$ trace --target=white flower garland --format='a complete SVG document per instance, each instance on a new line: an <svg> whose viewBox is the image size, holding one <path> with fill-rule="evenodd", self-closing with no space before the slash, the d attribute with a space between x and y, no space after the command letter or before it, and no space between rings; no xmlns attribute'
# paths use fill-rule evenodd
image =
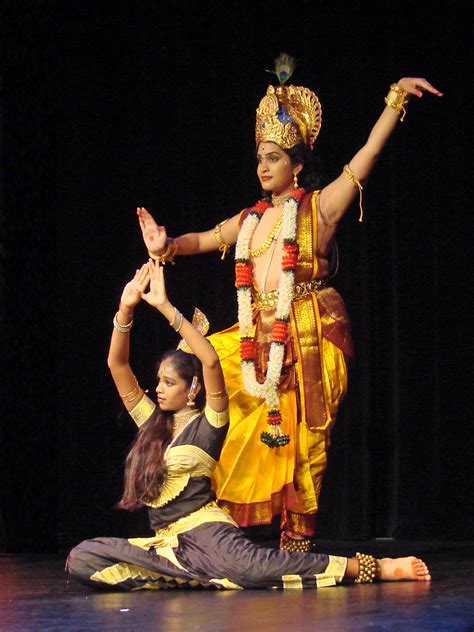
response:
<svg viewBox="0 0 474 632"><path fill-rule="evenodd" d="M255 362L245 361L241 362L243 383L246 390L253 396L265 399L266 405L270 408L279 407L278 387L281 375L285 353L285 345L272 342L270 348L268 366L266 378L263 384L258 383L256 375ZM281 272L278 289L278 296L275 319L288 320L294 291L295 277L294 271L286 270ZM252 291L250 287L241 287L237 291L239 327L240 336L251 337L253 329L252 306ZM250 257L250 242L261 217L255 213L250 213L243 223L236 245L235 259L248 261ZM298 202L294 197L290 197L285 203L283 210L283 239L291 241L296 240Z"/></svg>

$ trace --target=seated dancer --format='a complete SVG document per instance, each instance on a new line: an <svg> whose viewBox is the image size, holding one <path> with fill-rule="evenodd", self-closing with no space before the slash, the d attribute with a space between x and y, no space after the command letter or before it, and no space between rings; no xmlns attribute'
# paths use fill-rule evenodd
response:
<svg viewBox="0 0 474 632"><path fill-rule="evenodd" d="M206 232L188 233L171 240L144 207L137 210L144 241L150 255L166 263L176 255L192 255L220 249L222 256L235 244L236 278L239 323L210 337L221 362L230 399L230 427L214 477L219 505L229 511L240 527L272 523L274 516L281 515L281 549L307 551L315 534L319 498L331 437L338 410L347 389L347 363L353 352L349 319L341 296L331 284L331 251L337 255L334 239L337 225L358 194L362 200L362 190L392 132L405 115L409 97L422 97L424 92L442 96L426 79L407 77L390 86L384 108L367 139L334 181L321 188L312 160L312 150L321 126L321 106L317 96L307 88L289 85L271 86L257 108L256 127L257 173L265 198ZM278 58L276 72L283 85L292 73L291 58Z"/></svg>
<svg viewBox="0 0 474 632"><path fill-rule="evenodd" d="M118 506L131 511L147 506L153 537L128 539L104 537L83 541L70 552L66 565L70 577L91 587L108 590L160 589L174 587L257 588L313 588L336 585L344 581L365 582L403 580L429 581L431 577L424 561L414 557L378 560L369 555L358 554L352 558L306 552L287 552L258 545L247 538L231 517L217 505L211 486L211 474L217 463L227 431L228 421L228 397L218 356L210 343L168 300L165 288L163 267L149 261L141 267L123 290L118 311L114 317L108 364L119 394L139 430L126 460L124 493ZM130 331L132 327L134 309L142 299L158 309L185 341L184 348L170 351L164 355L158 369L157 406L141 389L129 364Z"/></svg>

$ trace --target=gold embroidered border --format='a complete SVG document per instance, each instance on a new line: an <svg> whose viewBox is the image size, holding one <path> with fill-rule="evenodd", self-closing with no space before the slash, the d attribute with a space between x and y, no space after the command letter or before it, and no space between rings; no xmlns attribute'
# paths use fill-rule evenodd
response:
<svg viewBox="0 0 474 632"><path fill-rule="evenodd" d="M318 263L316 255L317 243L317 212L315 215L316 201L319 191L315 191L311 197L311 207L307 202L301 204L298 212L297 239L299 249L298 258L298 281L309 281L316 277L318 269Z"/></svg>
<svg viewBox="0 0 474 632"><path fill-rule="evenodd" d="M224 511L217 505L216 501L211 501L198 510L186 516L167 526L157 530L154 537L148 538L141 538L129 539L129 542L145 549L167 547L167 546L178 547L178 535L188 531L202 524L213 522L221 522L238 527L237 523Z"/></svg>
<svg viewBox="0 0 474 632"><path fill-rule="evenodd" d="M283 575L281 579L283 583L283 589L286 590L290 589L293 590L303 590L303 583L301 575Z"/></svg>
<svg viewBox="0 0 474 632"><path fill-rule="evenodd" d="M345 574L347 565L347 558L345 557L329 555L329 562L325 572L325 574L329 574L336 578L337 583L341 583Z"/></svg>
<svg viewBox="0 0 474 632"><path fill-rule="evenodd" d="M214 411L208 404L206 404L205 411L205 415L207 419L211 426L218 428L225 426L229 421L229 409L219 412Z"/></svg>
<svg viewBox="0 0 474 632"><path fill-rule="evenodd" d="M125 563L117 563L100 571L96 571L90 578L91 580L110 585L117 585L131 579L147 580L147 582L153 582L153 588L157 589L174 587L174 585L190 585L192 588L200 585L196 580L177 578L158 573L152 571L136 565ZM148 584L143 587L150 587ZM172 586L169 585L172 581Z"/></svg>
<svg viewBox="0 0 474 632"><path fill-rule="evenodd" d="M316 296L312 295L292 303L291 322L294 332L293 338L298 360L296 367L301 408L301 419L310 427L324 427L327 422L328 416L327 405L325 399L322 378L321 351L321 324L318 305Z"/></svg>
<svg viewBox="0 0 474 632"><path fill-rule="evenodd" d="M145 421L147 421L150 417L156 410L156 405L145 393L143 397L133 409L128 412L138 427L141 427Z"/></svg>
<svg viewBox="0 0 474 632"><path fill-rule="evenodd" d="M211 456L199 447L191 445L180 445L170 447L166 453L167 473L159 496L156 500L145 503L151 507L161 507L173 500L183 491L191 478L194 477L206 476L210 477L212 472L215 468L217 463Z"/></svg>

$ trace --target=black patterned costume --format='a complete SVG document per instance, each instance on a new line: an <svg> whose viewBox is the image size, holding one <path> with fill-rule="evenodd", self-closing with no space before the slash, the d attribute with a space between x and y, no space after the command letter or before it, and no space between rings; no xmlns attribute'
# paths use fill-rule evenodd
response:
<svg viewBox="0 0 474 632"><path fill-rule="evenodd" d="M256 544L248 539L229 515L216 505L214 492L211 487L211 474L217 463L227 431L228 412L216 413L207 406L204 412L198 413L169 444L165 456L167 474L159 498L148 506L150 525L155 533L154 537L129 539L106 537L83 541L71 551L67 561L67 569L71 577L92 587L113 590L157 589L179 587L192 587L236 589L245 588L314 588L334 585L342 580L346 565L346 558L322 554L281 551Z"/></svg>

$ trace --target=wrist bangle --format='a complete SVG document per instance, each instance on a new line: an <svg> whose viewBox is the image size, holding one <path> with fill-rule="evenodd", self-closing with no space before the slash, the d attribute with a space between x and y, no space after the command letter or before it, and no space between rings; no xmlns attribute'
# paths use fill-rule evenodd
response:
<svg viewBox="0 0 474 632"><path fill-rule="evenodd" d="M183 315L176 309L178 308L174 308L175 310L174 318L172 322L170 324L173 329L177 332L179 332L183 322Z"/></svg>
<svg viewBox="0 0 474 632"><path fill-rule="evenodd" d="M149 256L154 260L159 262L162 266L169 262L174 265L174 258L178 251L179 247L176 241L172 238L168 236L165 248L161 255L156 254L148 251Z"/></svg>
<svg viewBox="0 0 474 632"><path fill-rule="evenodd" d="M117 320L117 316L118 312L114 315L113 321L113 325L115 329L122 333L126 333L130 331L132 327L133 323L133 317L131 320L128 324L124 325L120 324Z"/></svg>
<svg viewBox="0 0 474 632"><path fill-rule="evenodd" d="M400 117L400 122L403 122L406 114L406 110L404 106L408 104L408 93L400 88L399 84L392 84L388 93L384 100L387 106L391 107L396 110L396 111Z"/></svg>

